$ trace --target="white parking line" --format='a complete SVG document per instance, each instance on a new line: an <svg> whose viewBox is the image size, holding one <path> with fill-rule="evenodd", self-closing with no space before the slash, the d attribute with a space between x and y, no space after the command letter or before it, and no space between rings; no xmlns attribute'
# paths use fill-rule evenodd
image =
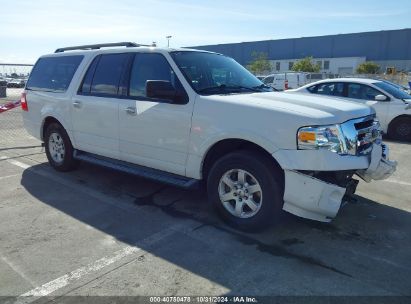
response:
<svg viewBox="0 0 411 304"><path fill-rule="evenodd" d="M126 211L136 212L136 207L132 206L129 206L125 204L118 203L118 198L114 200L105 194L98 191L92 189L84 185L79 184L64 178L60 177L59 175L48 172L44 170L35 169L30 165L14 159L10 159L6 157L6 161L9 163L26 170L29 170L34 173L44 177L52 180L65 186L73 189L77 192L81 192L98 200L104 203ZM2 159L1 155L0 159Z"/></svg>
<svg viewBox="0 0 411 304"><path fill-rule="evenodd" d="M70 272L58 278L33 289L19 296L15 303L30 303L36 301L39 296L46 296L74 282L79 280L83 277L98 271L129 256L142 251L178 231L183 231L190 228L187 222L171 226L154 234L139 242L134 246L128 246L116 252L111 256L107 256L100 259L87 265ZM30 165L14 159L10 159L0 155L0 159L4 159L11 164L30 171L41 176L48 178L63 185L74 189L107 204L111 205L129 212L144 212L143 210L139 210L135 207L126 204L118 203L118 198L114 200L107 196L107 195L83 185L67 180L49 172L43 170L35 169Z"/></svg>
<svg viewBox="0 0 411 304"><path fill-rule="evenodd" d="M7 162L9 162L11 164L15 165L24 169L27 169L31 167L30 165L23 163L14 159L7 159L6 157Z"/></svg>
<svg viewBox="0 0 411 304"><path fill-rule="evenodd" d="M13 177L21 175L22 174L12 174L14 175L0 176L0 180L1 180Z"/></svg>
<svg viewBox="0 0 411 304"><path fill-rule="evenodd" d="M79 280L83 277L89 275L125 258L129 256L143 251L145 252L148 247L152 246L176 232L182 229L183 225L182 224L178 224L160 231L139 242L138 246L128 246L116 252L111 256L107 256L93 262L68 273L58 278L33 289L19 296L15 303L30 303L38 299L36 297L46 296L74 282Z"/></svg>
<svg viewBox="0 0 411 304"><path fill-rule="evenodd" d="M25 274L20 268L11 261L5 257L3 256L1 256L1 258L3 261L5 263L15 272L23 278L33 286L37 285L28 277Z"/></svg>
<svg viewBox="0 0 411 304"><path fill-rule="evenodd" d="M383 181L391 183L395 183L397 184L411 186L411 183L401 181L394 179L388 178L390 179L382 180Z"/></svg>

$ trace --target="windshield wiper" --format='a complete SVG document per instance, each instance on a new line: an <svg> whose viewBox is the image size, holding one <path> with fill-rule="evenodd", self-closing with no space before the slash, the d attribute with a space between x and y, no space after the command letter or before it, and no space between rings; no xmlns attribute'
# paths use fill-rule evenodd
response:
<svg viewBox="0 0 411 304"><path fill-rule="evenodd" d="M259 92L261 91L257 89L259 88L252 88L238 85L232 86L228 86L224 84L221 84L223 85L209 87L198 90L199 93L210 93L214 92L231 93L234 91L239 90L246 90L254 92Z"/></svg>
<svg viewBox="0 0 411 304"><path fill-rule="evenodd" d="M253 87L253 89L272 89L274 91L278 91L278 90L274 88L263 83L262 84L257 86Z"/></svg>

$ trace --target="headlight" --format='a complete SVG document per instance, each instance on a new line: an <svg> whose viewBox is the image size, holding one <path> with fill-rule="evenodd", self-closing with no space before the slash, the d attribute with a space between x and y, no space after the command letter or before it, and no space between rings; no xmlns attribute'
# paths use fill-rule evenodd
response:
<svg viewBox="0 0 411 304"><path fill-rule="evenodd" d="M331 151L336 153L343 154L347 154L347 150L346 146L344 142L344 136L342 131L340 125L336 124L337 125L332 125L313 127L304 127L299 129L297 136L298 145L298 149L307 149L316 150L323 149Z"/></svg>

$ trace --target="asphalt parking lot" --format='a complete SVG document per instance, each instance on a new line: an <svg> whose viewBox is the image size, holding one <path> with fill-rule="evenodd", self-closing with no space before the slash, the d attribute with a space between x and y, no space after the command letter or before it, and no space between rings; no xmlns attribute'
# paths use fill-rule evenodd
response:
<svg viewBox="0 0 411 304"><path fill-rule="evenodd" d="M367 184L361 181L355 200L345 205L332 223L324 224L301 219L285 214L279 224L260 234L246 234L230 229L215 214L208 204L202 191L186 191L87 164L70 173L58 173L49 167L39 142L28 135L22 128L19 108L0 114L0 297L35 296L97 295L101 296L140 295L192 296L197 295L252 295L256 296L277 295L360 295L364 296L399 295L411 295L411 163L410 158L411 144L390 142L391 158L399 162L398 170L389 180ZM19 298L24 302L31 302L33 298Z"/></svg>

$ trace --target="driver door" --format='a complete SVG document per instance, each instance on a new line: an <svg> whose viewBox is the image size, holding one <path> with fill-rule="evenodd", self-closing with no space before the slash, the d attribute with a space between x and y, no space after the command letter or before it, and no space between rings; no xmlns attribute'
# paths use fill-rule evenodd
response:
<svg viewBox="0 0 411 304"><path fill-rule="evenodd" d="M189 100L187 95L187 103L183 104L174 103L169 100L152 99L146 96L146 81L151 80L162 80L169 81L177 90L185 90L164 55L156 53L136 53L130 72L128 96L119 103L119 147L121 160L185 176L185 166L187 157L193 107L193 100Z"/></svg>

